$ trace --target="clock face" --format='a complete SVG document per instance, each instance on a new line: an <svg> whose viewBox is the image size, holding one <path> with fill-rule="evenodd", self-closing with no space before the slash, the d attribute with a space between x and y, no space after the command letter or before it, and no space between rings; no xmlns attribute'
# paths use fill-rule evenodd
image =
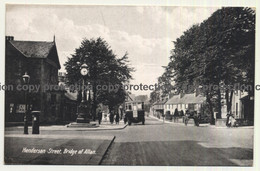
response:
<svg viewBox="0 0 260 171"><path fill-rule="evenodd" d="M81 74L84 76L88 74L88 70L86 68L82 68L81 70Z"/></svg>

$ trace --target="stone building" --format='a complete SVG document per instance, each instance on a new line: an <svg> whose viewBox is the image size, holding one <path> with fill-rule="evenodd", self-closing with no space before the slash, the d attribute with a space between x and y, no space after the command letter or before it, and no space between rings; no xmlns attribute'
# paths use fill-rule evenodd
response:
<svg viewBox="0 0 260 171"><path fill-rule="evenodd" d="M55 36L53 42L37 41L20 41L14 40L14 37L10 36L6 36L6 53L5 60L6 58L5 69L5 85L12 85L13 90L9 90L5 91L5 122L19 122L23 121L25 110L25 91L16 88L20 86L24 85L22 78L26 71L30 77L29 85L35 88L37 86L41 87L37 90L35 89L28 93L28 98L27 102L29 106L29 110L36 110L41 111L40 120L42 122L53 122L58 120L62 120L62 100L64 95L64 91L58 89L58 70L61 68L58 55L55 40ZM47 87L49 85L53 85L53 88Z"/></svg>

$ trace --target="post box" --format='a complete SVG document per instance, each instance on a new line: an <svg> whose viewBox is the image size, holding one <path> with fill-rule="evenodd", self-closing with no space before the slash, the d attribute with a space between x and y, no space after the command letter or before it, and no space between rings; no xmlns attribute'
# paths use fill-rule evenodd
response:
<svg viewBox="0 0 260 171"><path fill-rule="evenodd" d="M32 113L32 134L39 134L40 130L40 111L34 111L30 112Z"/></svg>

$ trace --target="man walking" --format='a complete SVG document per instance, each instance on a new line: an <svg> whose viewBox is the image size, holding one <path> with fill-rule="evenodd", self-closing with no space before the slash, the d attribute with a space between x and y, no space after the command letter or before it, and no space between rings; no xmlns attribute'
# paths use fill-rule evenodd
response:
<svg viewBox="0 0 260 171"><path fill-rule="evenodd" d="M99 126L101 124L102 118L102 112L100 108L98 110L98 116Z"/></svg>

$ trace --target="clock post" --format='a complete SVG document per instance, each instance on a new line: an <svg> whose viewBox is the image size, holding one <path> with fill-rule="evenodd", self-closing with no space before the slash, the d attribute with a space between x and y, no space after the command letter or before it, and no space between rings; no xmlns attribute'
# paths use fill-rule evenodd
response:
<svg viewBox="0 0 260 171"><path fill-rule="evenodd" d="M76 122L79 123L90 123L90 103L88 98L86 102L86 92L85 88L88 86L85 86L85 80L89 74L87 67L88 66L84 63L85 64L81 65L80 72L82 76L82 99L79 106L78 105L78 110Z"/></svg>

